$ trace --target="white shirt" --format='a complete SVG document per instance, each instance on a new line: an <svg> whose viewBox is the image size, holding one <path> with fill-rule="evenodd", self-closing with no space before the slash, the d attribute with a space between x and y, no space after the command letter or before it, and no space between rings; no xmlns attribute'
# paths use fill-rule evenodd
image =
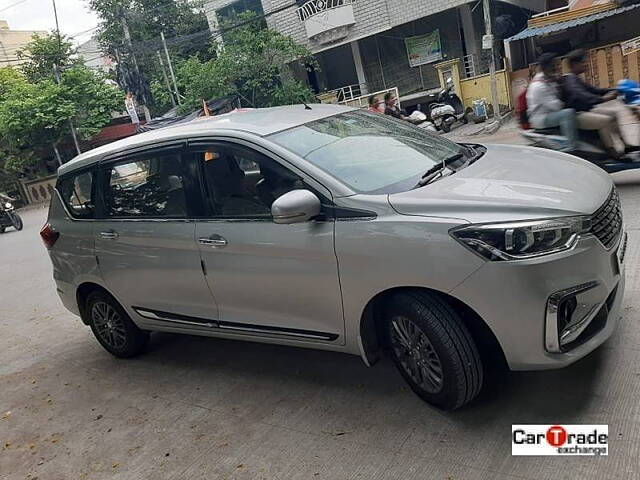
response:
<svg viewBox="0 0 640 480"><path fill-rule="evenodd" d="M531 125L536 128L544 128L544 118L547 114L561 110L565 107L559 96L559 88L556 82L546 78L544 74L541 72L535 75L528 87L526 95L527 103L527 112Z"/></svg>

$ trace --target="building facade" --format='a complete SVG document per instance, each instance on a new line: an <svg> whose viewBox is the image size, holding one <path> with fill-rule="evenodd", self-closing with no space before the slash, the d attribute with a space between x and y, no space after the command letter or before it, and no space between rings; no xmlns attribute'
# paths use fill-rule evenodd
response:
<svg viewBox="0 0 640 480"><path fill-rule="evenodd" d="M48 33L44 31L16 30L10 30L8 23L4 20L0 20L0 66L17 66L24 62L17 58L17 52L31 42L33 35L45 35Z"/></svg>
<svg viewBox="0 0 640 480"><path fill-rule="evenodd" d="M106 73L113 69L113 62L112 58L103 52L96 37L93 37L88 40L77 47L76 54L88 68Z"/></svg>
<svg viewBox="0 0 640 480"><path fill-rule="evenodd" d="M210 26L214 33L222 31L222 35L213 35L224 40L224 25L233 24L232 19L241 12L249 10L265 17L268 27L291 37L296 41L307 46L316 57L319 69L309 66L306 72L299 73L317 92L330 91L347 87L360 94L397 87L402 97L418 96L439 86L438 75L432 64L455 58L467 59L469 73L474 74L477 67L486 56L481 47L484 25L482 4L476 0L229 0L210 0L205 7ZM503 37L512 35L524 27L531 12L545 11L547 0L492 0L492 15L503 20L496 26Z"/></svg>

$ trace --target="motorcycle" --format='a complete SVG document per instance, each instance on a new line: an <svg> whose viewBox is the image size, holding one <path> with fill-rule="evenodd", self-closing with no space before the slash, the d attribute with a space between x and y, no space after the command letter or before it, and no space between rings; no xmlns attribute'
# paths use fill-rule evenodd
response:
<svg viewBox="0 0 640 480"><path fill-rule="evenodd" d="M23 227L23 223L22 219L19 214L16 213L13 205L10 201L0 198L0 233L4 233L7 227L13 227L16 231L20 231Z"/></svg>
<svg viewBox="0 0 640 480"><path fill-rule="evenodd" d="M619 159L610 158L599 136L597 131L580 130L577 148L571 153L594 164L609 173L614 173L629 170L640 169L640 153L636 152L628 154ZM566 137L562 136L559 127L555 127L543 129L532 129L522 117L520 121L521 135L529 141L532 146L554 150L561 150L566 143ZM619 83L618 92L626 105L633 109L633 99L640 104L640 91L633 93L633 85L627 82L636 83L624 80Z"/></svg>
<svg viewBox="0 0 640 480"><path fill-rule="evenodd" d="M468 123L467 112L464 107L462 102L456 93L452 92L454 86L452 80L448 78L447 83L447 87L440 91L435 102L429 105L429 116L431 121L436 128L446 133L450 132L452 125L457 121L464 124Z"/></svg>

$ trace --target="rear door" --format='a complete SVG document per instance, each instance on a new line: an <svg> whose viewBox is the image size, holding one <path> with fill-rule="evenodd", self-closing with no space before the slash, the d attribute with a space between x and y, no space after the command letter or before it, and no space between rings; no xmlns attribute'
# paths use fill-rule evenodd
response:
<svg viewBox="0 0 640 480"><path fill-rule="evenodd" d="M328 203L330 198L329 191L263 150L233 143L211 143L194 149L194 157L199 160L210 205L210 215L197 221L196 233L209 284L219 306L219 326L237 333L342 344L344 327L337 261L334 249L334 220L330 216L314 221L291 225L280 225L273 222L270 209L274 200L288 191L300 188L310 189Z"/></svg>
<svg viewBox="0 0 640 480"><path fill-rule="evenodd" d="M123 157L102 164L100 171L100 196L99 215L94 227L95 248L101 274L108 288L124 306L140 315L139 322L186 329L194 323L208 323L217 317L217 308L204 277L198 247L194 240L195 224L193 217L199 203L199 188L194 188L197 176L189 159L182 156L182 144Z"/></svg>

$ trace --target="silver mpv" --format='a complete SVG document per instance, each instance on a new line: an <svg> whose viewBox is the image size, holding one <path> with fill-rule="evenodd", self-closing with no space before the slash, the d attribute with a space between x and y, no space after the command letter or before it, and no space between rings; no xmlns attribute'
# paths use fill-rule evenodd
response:
<svg viewBox="0 0 640 480"><path fill-rule="evenodd" d="M564 367L592 351L612 334L619 317L624 288L624 257L626 242L619 200L611 179L597 167L572 156L529 147L458 144L388 117L339 106L313 105L239 111L138 135L85 153L62 166L42 238L49 250L58 291L64 305L90 326L99 342L113 355L128 358L144 350L152 330L274 343L359 354L368 366L387 350L411 388L425 400L442 408L457 409L479 394L485 374L502 362L515 370Z"/></svg>

